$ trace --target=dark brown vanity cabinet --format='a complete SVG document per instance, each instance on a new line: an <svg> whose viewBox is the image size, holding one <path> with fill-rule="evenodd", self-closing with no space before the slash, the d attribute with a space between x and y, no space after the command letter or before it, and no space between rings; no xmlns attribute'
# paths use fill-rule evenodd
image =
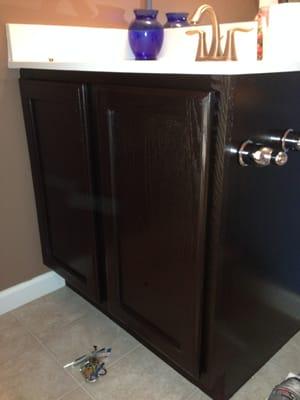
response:
<svg viewBox="0 0 300 400"><path fill-rule="evenodd" d="M256 167L261 160L257 155L266 146L278 156L284 132L291 127L300 136L299 98L300 73L273 74L241 76L188 76L21 70L21 89L45 264L62 274L70 285L185 376L205 391L215 400L227 400L300 329L299 220L298 216L300 153L291 149L287 154L289 163L279 168L275 156L267 167ZM253 166L242 167L244 156ZM251 142L252 152L245 152L245 147Z"/></svg>
<svg viewBox="0 0 300 400"><path fill-rule="evenodd" d="M162 352L176 364L194 376L198 376L201 361L202 295L204 264L204 240L206 232L206 219L208 156L207 150L209 145L212 95L207 92L180 90L127 87L103 88L99 86L95 91L102 177L102 193L105 199L111 199L110 208L104 219L104 237L107 263L108 307L110 312L158 350Z"/></svg>
<svg viewBox="0 0 300 400"><path fill-rule="evenodd" d="M99 269L96 228L94 206L94 197L93 178L91 168L91 154L90 131L88 111L86 103L86 88L84 84L28 81L21 81L21 89L28 141L31 160L37 207L43 256L45 264L53 268L66 279L69 283L92 301L97 301L99 297Z"/></svg>
<svg viewBox="0 0 300 400"><path fill-rule="evenodd" d="M203 306L204 246L205 242L209 145L212 101L214 96L207 91L144 88L51 82L20 80L35 187L43 251L45 263L66 278L69 284L95 303L100 304L99 290L102 276L106 276L105 307L112 316L177 366L196 378L200 374ZM101 237L103 233L104 247L102 254ZM98 262L105 255L105 262Z"/></svg>

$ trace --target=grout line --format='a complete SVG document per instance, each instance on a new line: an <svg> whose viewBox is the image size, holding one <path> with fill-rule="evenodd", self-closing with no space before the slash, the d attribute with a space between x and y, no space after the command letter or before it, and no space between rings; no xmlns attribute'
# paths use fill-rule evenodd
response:
<svg viewBox="0 0 300 400"><path fill-rule="evenodd" d="M108 364L107 369L108 371L112 369L124 358L135 351L140 347L141 347L141 344L139 344L132 349L119 358L109 365ZM94 400L96 400L92 393L89 392L88 388L86 388L84 380L83 382L80 382L78 381L79 384L82 389L86 393Z"/></svg>
<svg viewBox="0 0 300 400"><path fill-rule="evenodd" d="M42 342L40 338L35 335L28 327L27 325L23 323L24 329L28 331L28 332L38 343L52 359L60 368L62 368L65 373L70 377L71 377L74 382L80 387L81 385L77 380L67 369L63 369L63 368L60 362L53 352ZM70 392L66 393L62 396L62 397L68 394ZM71 392L77 389L75 387ZM18 321L22 323L22 321L21 321L17 318Z"/></svg>
<svg viewBox="0 0 300 400"><path fill-rule="evenodd" d="M78 387L74 389L73 389L68 392L64 394L55 400L63 400L64 398L65 397L71 394L77 390L78 390L79 387Z"/></svg>
<svg viewBox="0 0 300 400"><path fill-rule="evenodd" d="M96 399L86 388L85 389L84 382L80 384L80 388L93 400L97 400Z"/></svg>
<svg viewBox="0 0 300 400"><path fill-rule="evenodd" d="M24 328L38 343L46 352L59 367L62 368L65 373L76 383L77 387L65 393L60 397L55 400L63 400L64 397L69 395L74 392L80 388L93 400L97 400L93 395L93 394L89 392L85 385L85 381L77 379L73 374L66 369L63 368L63 364L61 362L46 344L44 344L42 340L33 332L30 329L22 320L22 318L20 318L12 312L13 316ZM110 370L114 369L118 364L120 362L126 357L137 350L142 347L142 343L138 343L138 344L126 353L110 364L108 364L107 369ZM197 390L192 390L187 396L184 400L190 400L195 394ZM86 317L87 313L84 314L68 324L66 325L70 325ZM107 318L109 317L104 314ZM96 309L97 311L102 312Z"/></svg>
<svg viewBox="0 0 300 400"><path fill-rule="evenodd" d="M85 386L85 382L77 379L70 371L69 373L68 369L64 369L62 364L56 356L38 336L33 332L30 329L21 319L14 315L14 317L24 328L30 334L55 362L61 368L66 372L68 376L72 378L72 380L76 383L78 387L66 393L61 397L56 400L63 400L63 397L71 393L80 387L92 400L96 400L94 396L88 391ZM116 360L109 365L106 369L113 369L118 363L120 361L127 356L135 351L142 346L140 343ZM77 321L85 317L84 315L75 320Z"/></svg>
<svg viewBox="0 0 300 400"><path fill-rule="evenodd" d="M133 348L123 355L113 362L109 364L108 363L107 369L110 370L108 369L113 369L116 365L117 364L126 357L135 351L143 345L139 344Z"/></svg>
<svg viewBox="0 0 300 400"><path fill-rule="evenodd" d="M14 322L18 321L16 322L20 322L16 317L12 309L11 311L9 311L6 313L0 315L0 318L6 316L7 316L11 317L14 321ZM1 318L0 320L1 322Z"/></svg>

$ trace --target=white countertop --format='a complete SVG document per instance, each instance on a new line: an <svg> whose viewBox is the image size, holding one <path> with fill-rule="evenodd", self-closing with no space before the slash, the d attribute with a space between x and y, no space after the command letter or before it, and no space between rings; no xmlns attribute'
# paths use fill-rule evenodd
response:
<svg viewBox="0 0 300 400"><path fill-rule="evenodd" d="M165 61L140 61L129 60L125 61L120 61L112 63L94 62L68 62L9 62L9 68L19 69L23 68L28 69L60 70L71 71L114 72L123 73L164 74L209 75L237 75L260 74L300 71L300 63L282 64L272 64L268 62L258 61L252 63L232 62L228 61L212 62L208 61L204 62L178 63L172 63Z"/></svg>
<svg viewBox="0 0 300 400"><path fill-rule="evenodd" d="M131 73L156 74L219 75L233 75L258 74L300 71L300 58L296 51L294 57L281 57L279 52L276 57L270 57L264 61L256 61L257 31L256 33L257 23L249 21L241 23L220 25L222 40L221 45L224 49L224 40L227 30L237 26L250 29L249 33L241 33L236 36L236 48L239 61L206 61L198 62L194 61L198 43L198 35L188 36L185 30L198 29L193 27L174 29L166 29L163 47L157 61L135 61L128 42L128 30L122 29L58 26L18 24L7 24L8 60L8 67L15 69L35 69L81 71ZM206 30L208 41L211 36L211 28L201 26L201 30Z"/></svg>

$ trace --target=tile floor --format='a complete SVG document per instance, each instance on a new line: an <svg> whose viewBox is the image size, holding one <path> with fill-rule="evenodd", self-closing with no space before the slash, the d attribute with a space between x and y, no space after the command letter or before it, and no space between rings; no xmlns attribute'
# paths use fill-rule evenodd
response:
<svg viewBox="0 0 300 400"><path fill-rule="evenodd" d="M64 288L0 317L0 400L148 400L210 400L207 396L172 369L104 315L68 288ZM300 332L266 364L232 399L237 400L265 400L274 385L283 379L289 371L300 372ZM94 384L86 383L78 371L71 368L64 370L63 365L89 349L94 344L112 346L113 352L108 365L108 375Z"/></svg>

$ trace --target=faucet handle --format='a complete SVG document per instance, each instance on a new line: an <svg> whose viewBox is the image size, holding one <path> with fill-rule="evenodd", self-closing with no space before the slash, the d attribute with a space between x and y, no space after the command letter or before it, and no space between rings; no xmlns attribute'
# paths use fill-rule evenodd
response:
<svg viewBox="0 0 300 400"><path fill-rule="evenodd" d="M225 48L223 58L225 60L237 61L236 47L235 44L235 32L249 32L253 30L252 28L250 29L238 28L234 28L227 31L227 35Z"/></svg>
<svg viewBox="0 0 300 400"><path fill-rule="evenodd" d="M208 53L206 41L206 32L201 30L190 30L185 33L190 36L198 34L197 35L199 36L198 45L195 61L197 61L206 60L208 56Z"/></svg>

